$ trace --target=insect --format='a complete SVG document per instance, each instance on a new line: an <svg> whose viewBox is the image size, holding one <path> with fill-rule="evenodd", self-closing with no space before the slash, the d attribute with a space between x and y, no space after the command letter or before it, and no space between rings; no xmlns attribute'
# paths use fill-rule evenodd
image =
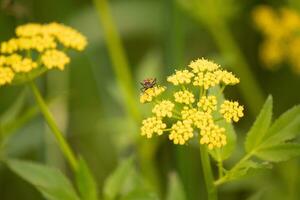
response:
<svg viewBox="0 0 300 200"><path fill-rule="evenodd" d="M139 89L143 92L145 92L147 89L152 88L156 85L156 78L150 78L146 79L139 83L142 85L142 88Z"/></svg>

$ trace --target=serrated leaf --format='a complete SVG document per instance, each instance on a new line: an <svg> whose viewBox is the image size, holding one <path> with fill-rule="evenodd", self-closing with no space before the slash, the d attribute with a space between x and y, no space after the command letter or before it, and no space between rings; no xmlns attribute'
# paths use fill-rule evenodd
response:
<svg viewBox="0 0 300 200"><path fill-rule="evenodd" d="M263 138L269 127L271 123L272 117L272 111L273 103L272 96L269 96L266 101L261 110L257 118L251 128L247 134L246 140L245 143L245 148L247 152L250 152L261 143Z"/></svg>
<svg viewBox="0 0 300 200"><path fill-rule="evenodd" d="M12 171L31 184L36 187L38 191L40 191L45 198L51 200L80 200L76 193L72 185L68 179L57 169L39 164L33 163L33 162L14 160L5 161L7 165Z"/></svg>
<svg viewBox="0 0 300 200"><path fill-rule="evenodd" d="M249 170L254 169L271 168L271 165L268 163L259 163L252 160L248 160L239 165L239 167L232 171L229 171L227 175L228 177L227 181L238 179L246 175L249 171Z"/></svg>
<svg viewBox="0 0 300 200"><path fill-rule="evenodd" d="M166 200L186 200L186 196L184 190L184 188L178 176L174 173L173 173L171 174L170 174L169 178L168 191Z"/></svg>
<svg viewBox="0 0 300 200"><path fill-rule="evenodd" d="M105 199L114 199L116 198L127 179L133 166L133 158L131 157L121 163L117 168L106 180L104 184L103 192Z"/></svg>
<svg viewBox="0 0 300 200"><path fill-rule="evenodd" d="M218 125L225 128L226 132L227 139L227 143L224 147L214 150L209 150L209 152L215 160L220 162L221 161L225 160L230 157L230 156L234 150L236 145L236 134L233 125L229 123L227 123L223 120L216 123L218 124ZM218 106L224 101L224 97L223 94L220 94L220 89L219 87L215 87L215 88L209 90L210 94L215 95L217 96ZM214 115L214 119L215 117L216 119L222 117L219 113Z"/></svg>
<svg viewBox="0 0 300 200"><path fill-rule="evenodd" d="M296 106L283 114L277 119L269 129L265 136L264 137L264 146L268 146L278 144L283 142L287 140L293 139L297 134L300 134L300 106Z"/></svg>
<svg viewBox="0 0 300 200"><path fill-rule="evenodd" d="M79 159L79 165L76 174L76 181L80 196L82 200L97 200L98 193L97 190L97 185L95 180L93 176L84 159L82 158Z"/></svg>
<svg viewBox="0 0 300 200"><path fill-rule="evenodd" d="M283 143L285 144L280 144L273 146L262 148L257 151L255 155L261 159L269 161L278 162L287 160L293 157L298 156L300 155L300 144L290 143Z"/></svg>

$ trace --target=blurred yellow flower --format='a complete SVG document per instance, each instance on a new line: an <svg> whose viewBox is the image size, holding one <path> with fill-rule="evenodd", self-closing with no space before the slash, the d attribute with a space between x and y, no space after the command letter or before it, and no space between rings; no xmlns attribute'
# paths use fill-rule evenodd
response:
<svg viewBox="0 0 300 200"><path fill-rule="evenodd" d="M225 127L220 127L218 123L220 118L229 123L238 121L243 115L243 107L236 102L226 101L218 103L217 96L210 94L208 96L209 89L219 85L223 88L228 85L234 85L239 83L239 79L232 73L222 69L220 65L202 58L191 62L187 69L180 70L176 70L174 74L168 77L167 81L172 83L172 85L181 87L181 89L173 93L174 99L169 100L163 99L159 96L167 88L155 85L147 89L141 93L140 99L141 103L150 102L154 102L152 112L155 116L143 120L141 130L141 135L151 138L154 133L161 136L164 132L168 132L168 138L175 144L184 145L197 135L199 136L199 144L206 145L209 149L220 148L227 144ZM169 129L166 125L170 123ZM169 123L165 122L167 119Z"/></svg>
<svg viewBox="0 0 300 200"><path fill-rule="evenodd" d="M234 122L238 122L240 118L244 116L243 111L244 110L243 106L239 105L240 104L236 101L230 101L226 100L222 103L220 107L220 112L223 116L224 118L227 122L231 122L233 120Z"/></svg>
<svg viewBox="0 0 300 200"><path fill-rule="evenodd" d="M280 64L286 61L292 66L292 70L296 73L300 75L300 67L299 56L300 48L298 40L300 39L299 30L300 32L300 15L297 11L287 8L282 8L278 11L274 9L269 6L258 6L253 12L253 18L255 23L257 27L264 35L265 39L261 45L259 51L259 55L261 59L267 68L272 69L278 68Z"/></svg>
<svg viewBox="0 0 300 200"><path fill-rule="evenodd" d="M55 50L48 50L42 54L41 60L42 62L48 69L57 68L61 70L63 70L65 66L66 65L70 62L70 58L63 52L58 50L53 49Z"/></svg>
<svg viewBox="0 0 300 200"><path fill-rule="evenodd" d="M40 70L43 72L49 69L57 68L58 69L63 70L70 61L70 59L64 51L65 49L69 48L81 51L86 47L87 43L85 36L84 36L73 28L57 23L42 24L30 23L16 27L16 38L12 38L7 41L2 42L0 45L0 57L1 79L0 85L10 84L13 80L15 75L24 76L23 80L26 81L29 77L24 73L30 73L34 70ZM42 73L36 73L38 75Z"/></svg>

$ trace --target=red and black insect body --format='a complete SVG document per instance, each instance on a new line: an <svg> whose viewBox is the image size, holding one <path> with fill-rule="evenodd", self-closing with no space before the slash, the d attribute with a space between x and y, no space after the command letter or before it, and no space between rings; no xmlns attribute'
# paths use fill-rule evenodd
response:
<svg viewBox="0 0 300 200"><path fill-rule="evenodd" d="M152 88L156 85L156 78L150 78L146 79L139 83L142 85L142 88L139 89L143 92L145 92L147 89Z"/></svg>

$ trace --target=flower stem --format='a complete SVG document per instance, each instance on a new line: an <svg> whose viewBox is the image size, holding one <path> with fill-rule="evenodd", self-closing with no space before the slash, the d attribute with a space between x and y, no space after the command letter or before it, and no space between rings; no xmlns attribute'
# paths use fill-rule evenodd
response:
<svg viewBox="0 0 300 200"><path fill-rule="evenodd" d="M208 148L204 145L200 145L200 149L201 161L203 170L204 178L206 186L208 198L208 200L217 200L217 190L215 185L214 184L214 180L210 163L209 155L207 149Z"/></svg>
<svg viewBox="0 0 300 200"><path fill-rule="evenodd" d="M75 155L71 148L63 136L56 123L41 94L33 81L29 81L29 85L33 93L40 110L44 117L48 125L55 137L57 141L62 152L71 166L72 170L76 171L77 169L78 163Z"/></svg>

